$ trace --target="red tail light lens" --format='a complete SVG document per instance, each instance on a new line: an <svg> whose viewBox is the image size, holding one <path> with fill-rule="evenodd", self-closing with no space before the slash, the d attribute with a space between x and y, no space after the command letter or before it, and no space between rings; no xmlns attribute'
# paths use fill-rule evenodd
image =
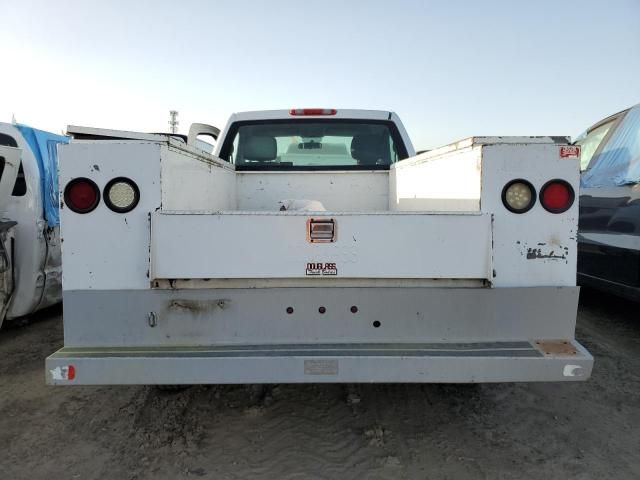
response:
<svg viewBox="0 0 640 480"><path fill-rule="evenodd" d="M540 200L543 207L548 211L552 213L562 213L568 210L572 205L575 199L575 193L572 187L567 181L556 179L548 182L543 186L540 192Z"/></svg>
<svg viewBox="0 0 640 480"><path fill-rule="evenodd" d="M100 192L97 186L92 180L85 178L76 178L68 183L64 192L64 201L67 207L77 213L88 213L94 210L97 206L100 200Z"/></svg>
<svg viewBox="0 0 640 480"><path fill-rule="evenodd" d="M304 108L300 109L290 109L289 114L293 116L310 116L331 115L336 115L337 111L336 109L309 108Z"/></svg>

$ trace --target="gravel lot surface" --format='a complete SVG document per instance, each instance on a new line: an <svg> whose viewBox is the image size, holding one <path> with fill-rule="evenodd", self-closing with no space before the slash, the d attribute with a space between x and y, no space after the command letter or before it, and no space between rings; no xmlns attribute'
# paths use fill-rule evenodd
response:
<svg viewBox="0 0 640 480"><path fill-rule="evenodd" d="M583 288L577 337L597 357L593 377L586 383L450 385L274 385L263 389L251 386L201 386L178 392L163 392L151 387L47 387L44 383L44 358L62 345L61 311L48 311L24 326L3 327L0 333L0 479L153 479L194 478L217 479L404 479L640 479L640 306Z"/></svg>

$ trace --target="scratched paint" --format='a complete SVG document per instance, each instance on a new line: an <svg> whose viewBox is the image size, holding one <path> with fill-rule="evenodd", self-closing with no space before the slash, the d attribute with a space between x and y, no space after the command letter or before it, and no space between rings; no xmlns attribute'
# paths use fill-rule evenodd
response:
<svg viewBox="0 0 640 480"><path fill-rule="evenodd" d="M528 248L527 251L526 258L530 260L539 259L566 259L566 251L560 251L552 250L548 252L543 252L541 248Z"/></svg>
<svg viewBox="0 0 640 480"><path fill-rule="evenodd" d="M174 299L169 304L169 310L186 311L193 313L198 313L211 312L212 310L219 309L223 310L227 308L230 302L229 299L196 300L179 299Z"/></svg>

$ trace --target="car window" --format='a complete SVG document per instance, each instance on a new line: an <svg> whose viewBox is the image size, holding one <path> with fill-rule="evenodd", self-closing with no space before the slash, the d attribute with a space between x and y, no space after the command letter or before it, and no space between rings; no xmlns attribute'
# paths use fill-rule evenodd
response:
<svg viewBox="0 0 640 480"><path fill-rule="evenodd" d="M19 146L18 145L15 139L9 135L1 133L0 134L0 146L5 146L17 148Z"/></svg>
<svg viewBox="0 0 640 480"><path fill-rule="evenodd" d="M24 171L22 161L19 166L18 172L12 193L12 196L22 196L26 195L27 191L27 185Z"/></svg>
<svg viewBox="0 0 640 480"><path fill-rule="evenodd" d="M23 196L26 194L27 190L26 180L22 163L20 163L18 172L14 186L12 192L12 196ZM9 135L0 133L0 146L6 146L15 148L19 147L15 139ZM0 163L0 179L4 172L4 158L1 158Z"/></svg>
<svg viewBox="0 0 640 480"><path fill-rule="evenodd" d="M640 182L640 105L628 111L619 125L600 150L593 158L590 166L582 175L581 184L585 187L602 187L632 184Z"/></svg>
<svg viewBox="0 0 640 480"><path fill-rule="evenodd" d="M587 133L586 132L575 141L576 144L581 146L580 169L582 171L586 170L593 156L600 144L611 128L613 124L617 121L617 117L608 122L599 126Z"/></svg>
<svg viewBox="0 0 640 480"><path fill-rule="evenodd" d="M231 129L232 142L225 142L220 157L245 170L330 169L342 168L353 169L386 169L400 158L400 150L397 143L397 133L390 122L362 120L344 121L304 121L300 120L284 121L277 120L270 122L245 122Z"/></svg>

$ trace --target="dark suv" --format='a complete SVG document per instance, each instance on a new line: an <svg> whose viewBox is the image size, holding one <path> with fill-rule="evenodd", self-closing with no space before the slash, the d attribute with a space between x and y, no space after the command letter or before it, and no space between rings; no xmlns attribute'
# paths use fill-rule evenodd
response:
<svg viewBox="0 0 640 480"><path fill-rule="evenodd" d="M581 179L578 248L578 280L580 284L605 290L640 302L640 104L606 118L595 124L576 139L575 143L581 146Z"/></svg>

